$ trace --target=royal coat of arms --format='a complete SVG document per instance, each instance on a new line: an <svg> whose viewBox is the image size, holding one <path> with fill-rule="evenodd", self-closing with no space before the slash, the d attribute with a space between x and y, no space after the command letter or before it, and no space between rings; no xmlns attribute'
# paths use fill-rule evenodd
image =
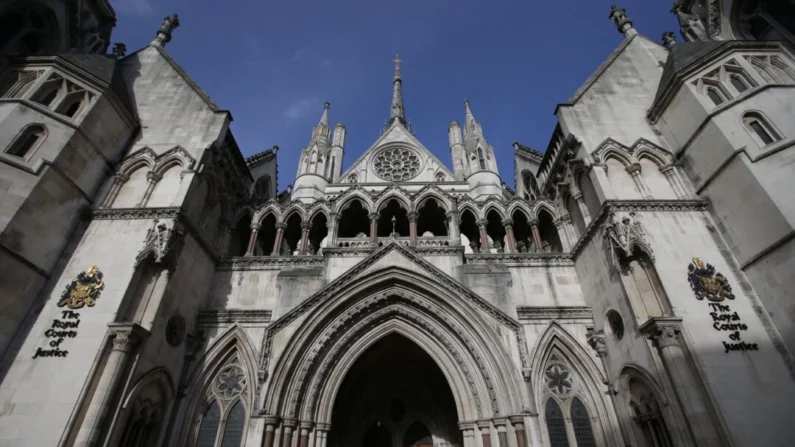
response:
<svg viewBox="0 0 795 447"><path fill-rule="evenodd" d="M697 257L694 257L691 264L688 267L688 280L698 300L707 299L714 302L720 302L729 299L733 300L735 297L726 277L721 274L716 272L715 268L710 264L706 264Z"/></svg>
<svg viewBox="0 0 795 447"><path fill-rule="evenodd" d="M66 306L71 309L79 309L85 306L91 307L95 305L96 301L104 287L103 274L99 270L97 266L91 266L88 270L79 274L65 289L57 306L62 307Z"/></svg>

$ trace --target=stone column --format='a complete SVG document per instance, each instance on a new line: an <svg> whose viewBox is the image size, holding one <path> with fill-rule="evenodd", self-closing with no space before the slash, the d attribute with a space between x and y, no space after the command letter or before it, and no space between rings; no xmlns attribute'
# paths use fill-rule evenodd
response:
<svg viewBox="0 0 795 447"><path fill-rule="evenodd" d="M331 246L336 246L338 227L340 217L340 213L333 212L329 214L329 221L327 226L328 230L329 241Z"/></svg>
<svg viewBox="0 0 795 447"><path fill-rule="evenodd" d="M232 228L227 220L219 220L219 227L221 230L219 249L221 256L223 257L227 255L229 248L229 243L231 239L232 232Z"/></svg>
<svg viewBox="0 0 795 447"><path fill-rule="evenodd" d="M480 253L489 253L491 248L488 239L488 235L486 229L488 221L484 219L479 219L476 223L479 229L481 242Z"/></svg>
<svg viewBox="0 0 795 447"><path fill-rule="evenodd" d="M93 446L97 444L102 429L107 418L113 416L111 410L112 400L115 396L122 381L131 352L137 343L148 335L147 331L137 324L120 323L110 323L109 327L112 333L112 347L98 381L92 397L76 437L75 446Z"/></svg>
<svg viewBox="0 0 795 447"><path fill-rule="evenodd" d="M526 438L524 426L524 417L520 415L516 415L514 416L510 416L509 419L514 429L516 437L516 441L517 447L526 447Z"/></svg>
<svg viewBox="0 0 795 447"><path fill-rule="evenodd" d="M253 223L251 226L251 233L246 252L244 256L252 256L256 242L259 231L262 225L258 223Z"/></svg>
<svg viewBox="0 0 795 447"><path fill-rule="evenodd" d="M463 436L463 447L475 447L476 443L475 444L474 431L474 422L464 422L459 424L459 428L461 429Z"/></svg>
<svg viewBox="0 0 795 447"><path fill-rule="evenodd" d="M314 447L326 447L328 431L330 430L330 424L326 423L317 423L315 429L315 442Z"/></svg>
<svg viewBox="0 0 795 447"><path fill-rule="evenodd" d="M314 423L309 421L302 421L299 426L300 428L300 435L299 440L298 447L308 447L309 435L312 430Z"/></svg>
<svg viewBox="0 0 795 447"><path fill-rule="evenodd" d="M491 424L489 420L483 421L476 421L477 425L481 432L482 442L483 447L492 447L491 440L491 434L490 430Z"/></svg>
<svg viewBox="0 0 795 447"><path fill-rule="evenodd" d="M377 224L379 217L378 213L373 212L369 214L370 222L370 242L373 246L377 245Z"/></svg>
<svg viewBox="0 0 795 447"><path fill-rule="evenodd" d="M284 230L286 229L287 225L285 222L279 222L275 224L276 228L276 236L275 236L273 249L271 255L276 256L280 255L281 246L283 239Z"/></svg>
<svg viewBox="0 0 795 447"><path fill-rule="evenodd" d="M498 438L498 443L499 447L508 447L507 429L506 428L507 418L496 418L492 420L492 421L497 430Z"/></svg>
<svg viewBox="0 0 795 447"><path fill-rule="evenodd" d="M583 196L581 192L577 191L572 196L578 205L584 220L586 226L591 222L592 218L588 209L584 201Z"/></svg>
<svg viewBox="0 0 795 447"><path fill-rule="evenodd" d="M687 192L679 177L673 164L668 164L660 168L661 173L663 173L668 181L678 199L682 199L687 198Z"/></svg>
<svg viewBox="0 0 795 447"><path fill-rule="evenodd" d="M642 197L646 199L652 199L653 197L645 182L641 176L641 165L638 163L634 163L626 167L626 171L631 175L634 182Z"/></svg>
<svg viewBox="0 0 795 447"><path fill-rule="evenodd" d="M526 433L529 440L529 447L544 447L543 438L538 414L535 401L535 392L532 383L532 371L529 369L523 369L522 374L525 385L525 389L529 399L529 407L523 408L523 414L529 419L529 423L526 428Z"/></svg>
<svg viewBox="0 0 795 447"><path fill-rule="evenodd" d="M410 234L409 233L410 239L410 245L417 245L418 236L417 232L417 228L418 212L409 212L408 215Z"/></svg>
<svg viewBox="0 0 795 447"><path fill-rule="evenodd" d="M445 214L448 221L448 232L450 240L452 243L452 245L460 245L461 243L459 222L458 215L457 211L450 211Z"/></svg>
<svg viewBox="0 0 795 447"><path fill-rule="evenodd" d="M576 242L576 238L574 237L571 222L571 218L569 214L565 214L553 222L555 226L564 251L570 251L573 246Z"/></svg>
<svg viewBox="0 0 795 447"><path fill-rule="evenodd" d="M297 421L293 419L284 419L282 425L282 447L292 447L292 440L293 430L297 425Z"/></svg>
<svg viewBox="0 0 795 447"><path fill-rule="evenodd" d="M262 447L273 447L275 433L275 429L281 419L277 416L265 416L265 429L263 437Z"/></svg>
<svg viewBox="0 0 795 447"><path fill-rule="evenodd" d="M504 219L502 223L506 232L507 240L507 246L506 253L516 253L516 242L513 230L513 225L514 221L511 219Z"/></svg>
<svg viewBox="0 0 795 447"><path fill-rule="evenodd" d="M699 446L716 446L725 445L717 431L710 416L708 406L703 397L702 386L693 375L692 366L685 357L679 335L681 331L681 317L654 317L639 327L639 331L652 341L657 349L674 388L675 392L695 440L695 444Z"/></svg>
<svg viewBox="0 0 795 447"><path fill-rule="evenodd" d="M539 223L537 219L534 219L529 222L530 225L536 252L540 252L542 249L542 241L538 225Z"/></svg>
<svg viewBox="0 0 795 447"><path fill-rule="evenodd" d="M101 208L106 208L110 207L115 200L119 193L121 188L129 179L129 175L122 173L116 173L114 177L113 183L106 197L101 206Z"/></svg>
<svg viewBox="0 0 795 447"><path fill-rule="evenodd" d="M302 234L301 239L299 243L299 247L298 251L300 255L308 254L308 242L309 232L311 228L311 224L306 222L301 223Z"/></svg>
<svg viewBox="0 0 795 447"><path fill-rule="evenodd" d="M153 171L147 172L147 184L146 189L143 196L135 206L137 208L145 206L149 199L157 182L162 178L162 175Z"/></svg>

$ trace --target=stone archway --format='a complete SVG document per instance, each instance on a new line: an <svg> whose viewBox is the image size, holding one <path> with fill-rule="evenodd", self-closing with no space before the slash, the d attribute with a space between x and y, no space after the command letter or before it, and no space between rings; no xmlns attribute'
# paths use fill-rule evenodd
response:
<svg viewBox="0 0 795 447"><path fill-rule="evenodd" d="M446 378L431 356L415 343L394 331L380 339L371 346L356 360L348 371L338 391L333 407L328 446L375 447L432 446L437 439L436 445L461 445L455 401Z"/></svg>

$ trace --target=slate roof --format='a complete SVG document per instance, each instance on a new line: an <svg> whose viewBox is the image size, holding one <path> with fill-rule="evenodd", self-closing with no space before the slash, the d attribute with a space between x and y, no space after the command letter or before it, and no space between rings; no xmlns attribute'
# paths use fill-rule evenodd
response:
<svg viewBox="0 0 795 447"><path fill-rule="evenodd" d="M664 66L663 71L654 102L657 103L674 81L676 75L688 69L699 62L706 56L717 50L723 46L728 44L732 41L699 41L693 42L676 43L670 50L668 57Z"/></svg>
<svg viewBox="0 0 795 447"><path fill-rule="evenodd" d="M128 90L122 74L122 71L115 57L110 55L66 53L57 56L98 78L103 82L109 85L129 111L136 117L135 110L130 99Z"/></svg>

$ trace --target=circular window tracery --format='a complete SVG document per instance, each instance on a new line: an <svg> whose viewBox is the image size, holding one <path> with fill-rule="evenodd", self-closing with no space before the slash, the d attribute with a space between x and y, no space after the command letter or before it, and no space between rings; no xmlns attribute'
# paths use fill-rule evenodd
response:
<svg viewBox="0 0 795 447"><path fill-rule="evenodd" d="M373 167L377 175L381 178L388 181L406 181L415 177L419 174L421 166L421 159L419 154L413 150L403 147L395 147L382 150L373 157Z"/></svg>
<svg viewBox="0 0 795 447"><path fill-rule="evenodd" d="M565 395L571 392L574 386L572 374L563 366L559 364L554 364L546 370L545 375L547 387L551 392L557 395Z"/></svg>
<svg viewBox="0 0 795 447"><path fill-rule="evenodd" d="M215 391L218 396L224 399L230 399L236 397L241 394L246 384L246 378L245 374L240 366L234 364L225 367L218 374L215 384Z"/></svg>

